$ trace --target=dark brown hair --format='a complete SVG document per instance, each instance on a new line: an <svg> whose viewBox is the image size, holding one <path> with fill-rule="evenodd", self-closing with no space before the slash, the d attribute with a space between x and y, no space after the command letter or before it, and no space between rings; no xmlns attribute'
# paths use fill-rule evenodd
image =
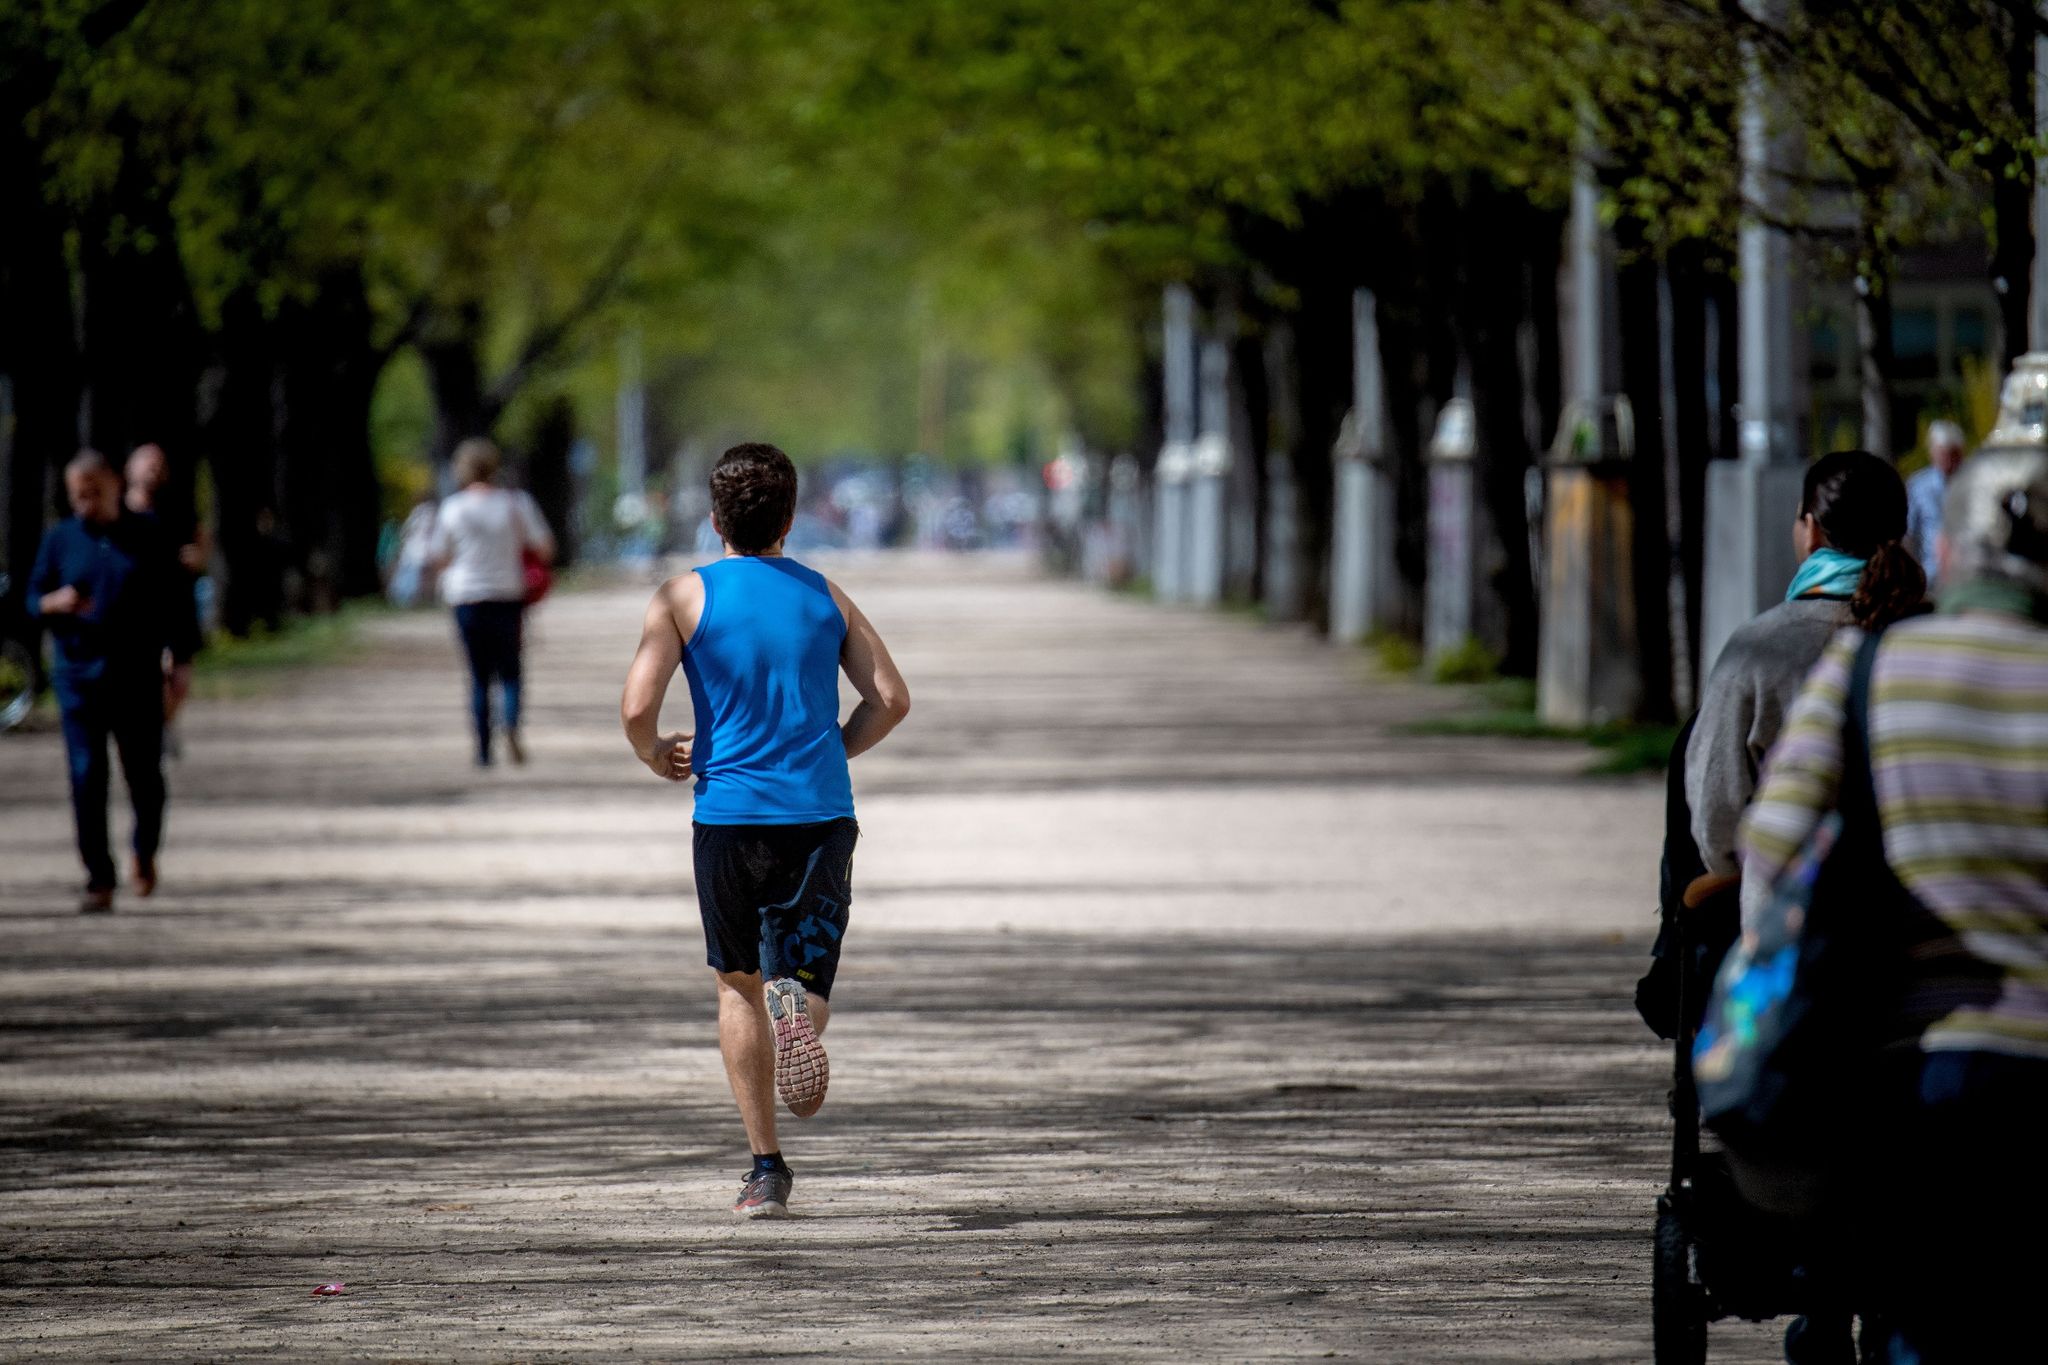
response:
<svg viewBox="0 0 2048 1365"><path fill-rule="evenodd" d="M1827 454L1806 469L1800 512L1813 517L1829 547L1867 562L1849 606L1852 620L1863 629L1880 629L1921 609L1925 602L1927 582L1924 570L1903 543L1907 525L1907 500L1903 481L1890 462L1863 450L1845 450Z"/></svg>
<svg viewBox="0 0 2048 1365"><path fill-rule="evenodd" d="M732 549L743 554L757 554L768 549L785 534L796 509L798 483L796 469L788 456L775 445L750 441L727 449L714 466L710 478L713 517L722 536Z"/></svg>

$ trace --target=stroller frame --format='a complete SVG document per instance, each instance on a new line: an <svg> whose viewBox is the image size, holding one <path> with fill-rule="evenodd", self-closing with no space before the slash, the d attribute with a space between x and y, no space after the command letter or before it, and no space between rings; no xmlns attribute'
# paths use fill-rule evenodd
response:
<svg viewBox="0 0 2048 1365"><path fill-rule="evenodd" d="M1731 1317L1760 1321L1809 1311L1814 1290L1782 1234L1793 1226L1749 1207L1738 1193L1726 1161L1703 1150L1697 1086L1693 1068L1694 1016L1709 993L1714 963L1699 963L1700 930L1719 896L1734 896L1732 881L1694 905L1689 897L1666 917L1667 942L1678 958L1675 980L1677 1011L1673 1055L1671 1173L1666 1189L1657 1197L1652 1284L1653 1358L1657 1365L1703 1365L1708 1355L1708 1324ZM1885 1331L1865 1318L1859 1342L1859 1360L1873 1363L1882 1360ZM1734 905L1722 902L1722 913L1734 913Z"/></svg>

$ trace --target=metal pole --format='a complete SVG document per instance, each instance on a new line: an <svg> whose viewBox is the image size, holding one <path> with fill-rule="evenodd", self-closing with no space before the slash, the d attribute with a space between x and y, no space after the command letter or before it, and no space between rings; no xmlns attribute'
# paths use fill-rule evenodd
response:
<svg viewBox="0 0 2048 1365"><path fill-rule="evenodd" d="M1195 604L1212 605L1221 600L1224 588L1227 483L1231 459L1228 434L1229 347L1223 339L1211 336L1200 343L1197 401L1197 434L1192 445L1188 499L1188 539L1187 598Z"/></svg>
<svg viewBox="0 0 2048 1365"><path fill-rule="evenodd" d="M1155 468L1155 522L1153 530L1153 588L1155 597L1162 602L1179 602L1187 599L1187 486L1196 431L1194 305L1192 294L1184 285L1171 285L1164 290L1162 352L1165 440Z"/></svg>
<svg viewBox="0 0 2048 1365"><path fill-rule="evenodd" d="M1568 231L1572 311L1568 354L1570 367L1569 396L1581 409L1581 418L1594 412L1612 389L1606 370L1605 330L1609 321L1605 297L1605 260L1599 211L1600 192L1590 154L1580 155L1574 175ZM1592 423L1593 440L1598 441L1599 423Z"/></svg>
<svg viewBox="0 0 2048 1365"><path fill-rule="evenodd" d="M638 328L631 328L620 338L619 375L616 404L619 493L637 495L644 493L646 468L645 393L642 375L641 337Z"/></svg>
<svg viewBox="0 0 2048 1365"><path fill-rule="evenodd" d="M1384 467L1385 443L1384 379L1374 292L1362 288L1354 293L1354 403L1335 460L1336 512L1332 555L1331 624L1333 638L1341 643L1358 643L1389 620L1393 588L1392 495Z"/></svg>
<svg viewBox="0 0 2048 1365"><path fill-rule="evenodd" d="M1739 243L1741 279L1738 307L1739 396L1738 459L1716 462L1709 469L1701 660L1705 677L1732 632L1779 597L1796 566L1789 527L1795 516L1806 453L1808 404L1805 350L1797 324L1800 288L1789 236L1773 223L1787 214L1786 174L1799 159L1797 131L1772 122L1783 111L1754 44L1747 44L1740 125L1744 214ZM1782 12L1782 0L1764 0L1752 12L1772 22Z"/></svg>

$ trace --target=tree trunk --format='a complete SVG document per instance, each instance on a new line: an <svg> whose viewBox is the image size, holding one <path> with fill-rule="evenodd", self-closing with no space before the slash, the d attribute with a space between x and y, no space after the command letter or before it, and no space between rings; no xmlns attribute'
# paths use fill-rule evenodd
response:
<svg viewBox="0 0 2048 1365"><path fill-rule="evenodd" d="M214 360L204 379L203 438L213 476L216 532L221 569L220 620L229 634L245 635L258 624L274 627L281 622L286 593L287 547L277 508L273 336L252 293L246 290L230 298L223 307Z"/></svg>
<svg viewBox="0 0 2048 1365"><path fill-rule="evenodd" d="M1250 545L1240 546L1232 561L1245 564L1244 580L1230 584L1233 595L1254 602L1264 600L1268 538L1271 413L1261 336L1241 319L1233 334L1230 374L1230 437L1234 455L1230 491L1232 526L1243 526Z"/></svg>
<svg viewBox="0 0 2048 1365"><path fill-rule="evenodd" d="M1707 277L1707 301L1713 353L1710 418L1713 435L1711 459L1738 459L1741 453L1739 407L1739 320L1738 289L1731 263L1723 258L1725 268Z"/></svg>
<svg viewBox="0 0 2048 1365"><path fill-rule="evenodd" d="M35 183L11 158L1 179L16 209L0 214L0 318L0 371L8 380L13 426L5 441L6 473L5 569L19 585L26 584L41 537L51 514L62 509L64 498L58 471L79 445L79 383L70 282L61 221L43 205Z"/></svg>
<svg viewBox="0 0 2048 1365"><path fill-rule="evenodd" d="M84 442L102 451L117 467L136 446L151 441L165 449L171 480L160 496L158 512L174 530L196 526L194 484L199 458L198 387L205 340L175 242L177 231L159 191L125 168L138 159L131 156L108 198L87 216L78 239L82 389L79 424ZM136 245L137 228L151 245Z"/></svg>
<svg viewBox="0 0 2048 1365"><path fill-rule="evenodd" d="M1856 313L1861 409L1861 442L1864 448L1890 461L1898 457L1892 429L1892 382L1893 376L1892 311L1889 274L1873 267L1856 281Z"/></svg>
<svg viewBox="0 0 2048 1365"><path fill-rule="evenodd" d="M1637 228L1627 219L1619 241L1623 260L1617 276L1622 390L1630 404L1634 426L1634 449L1628 468L1629 497L1632 510L1631 580L1637 632L1636 653L1641 685L1642 719L1669 722L1675 713L1672 629L1670 606L1673 559L1667 520L1662 359L1663 332L1659 294L1659 270Z"/></svg>
<svg viewBox="0 0 2048 1365"><path fill-rule="evenodd" d="M1478 490L1494 540L1491 571L1485 574L1500 607L1504 629L1502 671L1514 676L1534 676L1537 664L1538 622L1530 550L1525 476L1534 463L1523 415L1525 385L1517 336L1527 310L1526 241L1535 218L1515 195L1484 184L1473 187L1460 219L1462 255L1457 323L1469 365L1476 432Z"/></svg>
<svg viewBox="0 0 2048 1365"><path fill-rule="evenodd" d="M1419 209L1387 209L1368 218L1364 252L1369 268L1364 282L1375 290L1383 359L1388 475L1394 496L1393 563L1399 588L1391 628L1405 638L1420 642L1424 631L1428 561L1428 447L1438 414L1454 393L1458 363L1457 340L1445 302L1456 286L1456 251L1449 246L1456 217L1453 202L1439 188L1426 195Z"/></svg>
<svg viewBox="0 0 2048 1365"><path fill-rule="evenodd" d="M1391 294L1382 289L1377 293L1379 327L1385 364L1386 456L1394 503L1392 559L1398 588L1389 629L1412 641L1421 640L1425 615L1427 571L1427 416L1436 406L1429 396L1428 349L1422 337L1421 320L1412 308L1398 305Z"/></svg>
<svg viewBox="0 0 2048 1365"><path fill-rule="evenodd" d="M1999 147L1985 168L1992 179L1993 238L1990 273L1999 304L2004 371L2031 345L2031 290L2036 228L2032 221L2036 161L2030 142L2023 141L2016 148ZM2036 126L2036 62L2032 6L2007 0L2007 11L2013 30L2010 40L2004 43L2006 92L2023 135L2032 135Z"/></svg>
<svg viewBox="0 0 2048 1365"><path fill-rule="evenodd" d="M344 597L376 595L381 587L376 551L383 510L369 432L370 405L382 361L372 341L372 317L360 270L350 267L327 271L310 301L287 304L274 328L278 338L274 390L280 508L301 584L300 610L330 610Z"/></svg>
<svg viewBox="0 0 2048 1365"><path fill-rule="evenodd" d="M1353 293L1365 273L1360 245L1378 203L1350 195L1304 205L1298 225L1248 218L1236 229L1241 247L1289 301L1268 311L1264 354L1273 454L1284 462L1293 510L1285 519L1292 527L1293 547L1272 546L1288 558L1288 573L1301 615L1323 630L1328 625L1329 557L1335 508L1333 448L1352 399ZM1269 605L1274 603L1276 584L1269 578L1262 586Z"/></svg>
<svg viewBox="0 0 2048 1365"><path fill-rule="evenodd" d="M1138 485L1131 496L1134 519L1130 549L1133 574L1149 582L1154 572L1154 538L1156 534L1156 466L1165 438L1165 415L1163 345L1156 312L1134 309L1131 324L1140 361L1136 375L1138 420L1131 450L1138 467Z"/></svg>
<svg viewBox="0 0 2048 1365"><path fill-rule="evenodd" d="M1300 429L1292 460L1300 522L1299 562L1306 618L1325 633L1329 624L1329 569L1335 511L1334 448L1352 400L1352 367L1354 268L1329 269L1311 290L1305 290L1297 323Z"/></svg>
<svg viewBox="0 0 2048 1365"><path fill-rule="evenodd" d="M566 566L574 561L576 551L574 506L576 500L570 454L576 438L574 407L566 397L556 396L544 405L534 429L531 448L526 463L525 487L539 506L556 539L558 565Z"/></svg>
<svg viewBox="0 0 2048 1365"><path fill-rule="evenodd" d="M1554 215L1534 215L1544 230L1528 239L1526 263L1528 292L1526 363L1530 388L1527 400L1532 420L1528 438L1535 452L1547 451L1555 438L1562 418L1564 397L1563 352L1558 262L1561 258L1564 220Z"/></svg>
<svg viewBox="0 0 2048 1365"><path fill-rule="evenodd" d="M1300 502L1295 487L1294 452L1302 441L1297 338L1294 313L1276 315L1265 329L1260 354L1264 388L1268 396L1272 449L1276 458L1269 458L1262 514L1266 521L1261 533L1269 557L1262 574L1262 606L1270 620L1296 620L1306 615L1306 588L1301 578Z"/></svg>
<svg viewBox="0 0 2048 1365"><path fill-rule="evenodd" d="M1703 617L1705 509L1708 465L1713 455L1714 406L1710 383L1707 327L1708 271L1706 247L1696 241L1676 244L1667 253L1670 306L1671 369L1673 384L1673 409L1668 415L1676 455L1678 563L1684 586L1685 618L1683 623L1685 654L1697 694L1699 678L1699 649Z"/></svg>
<svg viewBox="0 0 2048 1365"><path fill-rule="evenodd" d="M481 367L482 309L471 302L446 311L426 330L415 346L426 366L436 411L432 455L437 474L445 480L454 450L464 439L490 435L500 414L486 394Z"/></svg>

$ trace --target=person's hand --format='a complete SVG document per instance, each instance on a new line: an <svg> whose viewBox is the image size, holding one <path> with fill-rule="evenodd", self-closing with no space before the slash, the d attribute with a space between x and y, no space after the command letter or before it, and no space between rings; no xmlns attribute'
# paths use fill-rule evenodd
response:
<svg viewBox="0 0 2048 1365"><path fill-rule="evenodd" d="M164 715L167 723L173 720L189 694L192 671L190 663L172 663L166 671Z"/></svg>
<svg viewBox="0 0 2048 1365"><path fill-rule="evenodd" d="M677 733L658 737L651 750L640 754L641 761L658 776L673 782L683 781L691 775L691 752L693 735Z"/></svg>
<svg viewBox="0 0 2048 1365"><path fill-rule="evenodd" d="M66 585L43 596L40 602L40 609L43 615L84 615L91 612L93 605L92 600L72 585Z"/></svg>

